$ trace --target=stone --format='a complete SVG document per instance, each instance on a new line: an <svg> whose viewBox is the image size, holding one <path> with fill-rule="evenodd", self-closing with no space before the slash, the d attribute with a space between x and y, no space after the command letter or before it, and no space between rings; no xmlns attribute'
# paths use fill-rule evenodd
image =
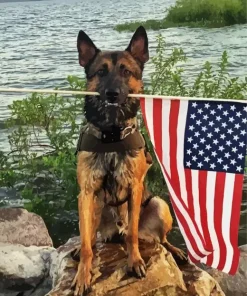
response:
<svg viewBox="0 0 247 296"><path fill-rule="evenodd" d="M24 209L20 208L0 208L0 242L4 243L15 244L20 244L27 247L30 246L48 246L52 247L53 243L45 224L42 218L34 213L31 213Z"/></svg>
<svg viewBox="0 0 247 296"><path fill-rule="evenodd" d="M177 265L172 256L165 248L158 244L149 244L145 242L140 242L140 251L147 266L147 274L145 278L140 280L126 275L126 269L127 255L125 245L107 243L101 243L98 239L94 252L93 268L92 291L88 296L99 296L103 295L112 296L128 295L135 296L143 295L148 296L178 296L183 295L187 296L191 295L208 296L221 296L225 295L222 291L218 283L208 274L194 265L188 264L180 269ZM45 296L72 296L73 292L71 288L71 284L76 273L79 259L77 254L80 247L80 237L74 237L64 245L58 248L57 253L53 258L50 273L53 281L52 290Z"/></svg>
<svg viewBox="0 0 247 296"><path fill-rule="evenodd" d="M56 253L55 249L51 247L42 247L32 246L26 247L22 245L15 245L4 243L0 243L0 296L15 296L19 295L28 296L44 296L51 288L51 278L49 278L49 274L51 261L51 254L55 252ZM24 294L17 294L22 293Z"/></svg>
<svg viewBox="0 0 247 296"><path fill-rule="evenodd" d="M240 261L237 273L234 275L229 275L220 271L216 269L210 268L205 266L205 270L219 283L222 289L227 296L246 296L247 294L247 245L244 245L239 247L240 251Z"/></svg>

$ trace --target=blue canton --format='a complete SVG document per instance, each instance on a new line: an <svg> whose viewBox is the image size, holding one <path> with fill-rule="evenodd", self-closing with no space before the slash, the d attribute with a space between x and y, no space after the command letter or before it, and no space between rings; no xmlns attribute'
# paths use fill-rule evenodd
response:
<svg viewBox="0 0 247 296"><path fill-rule="evenodd" d="M184 157L184 167L196 170L203 170L219 172L238 173L244 174L247 139L247 105L245 104L231 102L197 101L189 101L185 134Z"/></svg>

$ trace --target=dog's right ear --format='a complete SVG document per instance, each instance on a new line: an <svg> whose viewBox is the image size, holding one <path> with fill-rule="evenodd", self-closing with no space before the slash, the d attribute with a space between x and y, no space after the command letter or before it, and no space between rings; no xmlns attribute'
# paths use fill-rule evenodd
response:
<svg viewBox="0 0 247 296"><path fill-rule="evenodd" d="M77 47L79 55L79 63L82 67L86 67L90 62L90 61L94 59L94 58L100 50L95 46L93 42L90 38L84 31L80 30L78 35L77 42Z"/></svg>

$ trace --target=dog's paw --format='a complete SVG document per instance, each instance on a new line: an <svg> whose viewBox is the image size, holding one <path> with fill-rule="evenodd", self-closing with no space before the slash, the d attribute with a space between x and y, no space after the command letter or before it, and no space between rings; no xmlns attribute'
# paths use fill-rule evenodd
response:
<svg viewBox="0 0 247 296"><path fill-rule="evenodd" d="M188 257L186 253L181 249L175 247L169 244L165 243L161 245L163 245L168 251L170 251L174 259L178 265L184 265L188 263Z"/></svg>
<svg viewBox="0 0 247 296"><path fill-rule="evenodd" d="M92 291L91 286L91 274L90 269L84 269L81 263L79 263L78 269L75 277L71 286L74 290L74 296L85 296L89 294Z"/></svg>
<svg viewBox="0 0 247 296"><path fill-rule="evenodd" d="M135 258L129 258L128 263L128 270L127 272L129 276L133 276L139 278L139 279L145 277L146 275L146 266L144 261L141 257L140 255Z"/></svg>

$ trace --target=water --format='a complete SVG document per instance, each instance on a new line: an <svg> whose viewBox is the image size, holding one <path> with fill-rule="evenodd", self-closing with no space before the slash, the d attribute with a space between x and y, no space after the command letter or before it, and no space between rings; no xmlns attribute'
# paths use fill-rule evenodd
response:
<svg viewBox="0 0 247 296"><path fill-rule="evenodd" d="M122 49L126 48L133 33L126 32L120 33L113 30L114 25L128 21L154 18L159 19L164 17L166 8L176 0L138 0L134 1L100 0L82 1L74 0L66 1L54 0L50 1L16 2L0 3L0 87L16 87L45 88L64 87L66 76L71 75L85 76L78 63L76 45L77 34L80 29L86 31L100 49ZM230 63L230 73L234 76L245 77L247 67L246 51L247 37L247 25L236 25L231 27L215 29L203 29L173 28L160 31L166 40L168 53L175 47L181 47L186 53L188 60L185 64L185 74L188 81L197 75L206 60L211 61L214 65L218 63L223 51L227 50ZM7 132L3 126L3 121L8 118L10 113L7 107L13 100L25 97L25 95L17 95L0 93L0 151L8 151ZM241 223L241 244L246 243L246 197L243 203ZM148 35L150 44L150 55L154 56L157 32L149 31ZM150 61L146 67L143 80L147 81L152 70ZM15 193L10 196L14 199Z"/></svg>

